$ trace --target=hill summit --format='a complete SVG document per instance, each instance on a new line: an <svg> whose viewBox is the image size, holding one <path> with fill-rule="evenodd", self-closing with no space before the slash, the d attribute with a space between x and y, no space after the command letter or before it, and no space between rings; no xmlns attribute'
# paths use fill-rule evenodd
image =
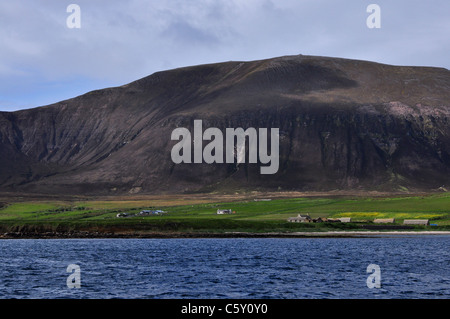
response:
<svg viewBox="0 0 450 319"><path fill-rule="evenodd" d="M90 194L173 193L247 190L291 190L310 191L353 190L412 190L429 191L450 186L450 71L444 68L397 66L347 59L298 55L246 62L237 61L180 68L156 73L123 86L98 90L47 106L13 112L0 112L0 191L7 191L61 194ZM260 175L261 163L173 163L170 152L177 141L170 140L173 130L182 127L193 130L195 120L202 120L204 127L215 127L225 132L226 128L279 128L279 168L275 175Z"/></svg>

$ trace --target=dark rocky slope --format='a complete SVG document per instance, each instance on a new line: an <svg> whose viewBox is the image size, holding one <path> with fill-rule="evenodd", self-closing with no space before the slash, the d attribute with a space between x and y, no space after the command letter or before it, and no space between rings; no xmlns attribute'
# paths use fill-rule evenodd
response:
<svg viewBox="0 0 450 319"><path fill-rule="evenodd" d="M9 113L0 113L0 190L61 194L105 194L209 191L216 190L321 190L350 189L391 191L402 189L430 191L450 185L450 71L439 68L391 66L371 62L298 55L251 62L231 62L183 68L157 73L124 86L96 91L48 106ZM175 142L170 140L172 130L180 126L192 129L194 119L202 119L204 127L218 127L224 131L228 127L280 128L280 168L276 175L260 175L258 164L174 164L169 154Z"/></svg>

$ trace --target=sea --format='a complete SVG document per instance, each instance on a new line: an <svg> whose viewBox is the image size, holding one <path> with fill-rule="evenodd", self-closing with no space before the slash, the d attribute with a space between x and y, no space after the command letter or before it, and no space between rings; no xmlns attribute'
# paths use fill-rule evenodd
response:
<svg viewBox="0 0 450 319"><path fill-rule="evenodd" d="M432 235L403 235L366 238L219 238L147 239L8 239L0 240L0 299L215 299L450 299L450 236Z"/></svg>

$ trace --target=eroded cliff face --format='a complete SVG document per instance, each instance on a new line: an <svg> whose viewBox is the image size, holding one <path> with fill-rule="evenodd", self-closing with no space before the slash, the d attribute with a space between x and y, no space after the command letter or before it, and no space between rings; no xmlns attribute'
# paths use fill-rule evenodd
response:
<svg viewBox="0 0 450 319"><path fill-rule="evenodd" d="M348 189L373 190L433 190L450 185L450 73L447 69L391 66L368 62L318 57L292 56L252 62L232 62L199 66L160 72L121 87L99 90L49 106L10 113L0 113L0 188L4 191L77 194L105 194L209 191L216 190L325 190ZM171 132L178 127L185 127L192 131L195 119L202 119L204 129L215 126L224 132L226 128L279 128L280 153L279 170L275 175L260 175L260 164L174 164L170 156L172 147L178 141L171 141Z"/></svg>

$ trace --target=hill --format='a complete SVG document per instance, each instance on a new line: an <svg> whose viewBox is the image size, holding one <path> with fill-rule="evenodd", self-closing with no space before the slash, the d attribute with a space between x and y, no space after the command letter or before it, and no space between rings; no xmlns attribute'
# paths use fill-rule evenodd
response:
<svg viewBox="0 0 450 319"><path fill-rule="evenodd" d="M159 72L123 86L94 91L59 103L27 110L0 113L0 191L47 193L52 194L82 194L103 195L145 193L175 193L246 190L268 190L330 191L336 189L394 191L432 191L450 186L450 71L442 68L395 66L356 60L298 55L248 62L229 62L188 67ZM202 119L204 127L231 128L279 128L280 153L279 170L275 175L260 175L260 164L173 164L170 153L176 142L171 140L171 132L178 127L186 127L192 131L194 119Z"/></svg>

